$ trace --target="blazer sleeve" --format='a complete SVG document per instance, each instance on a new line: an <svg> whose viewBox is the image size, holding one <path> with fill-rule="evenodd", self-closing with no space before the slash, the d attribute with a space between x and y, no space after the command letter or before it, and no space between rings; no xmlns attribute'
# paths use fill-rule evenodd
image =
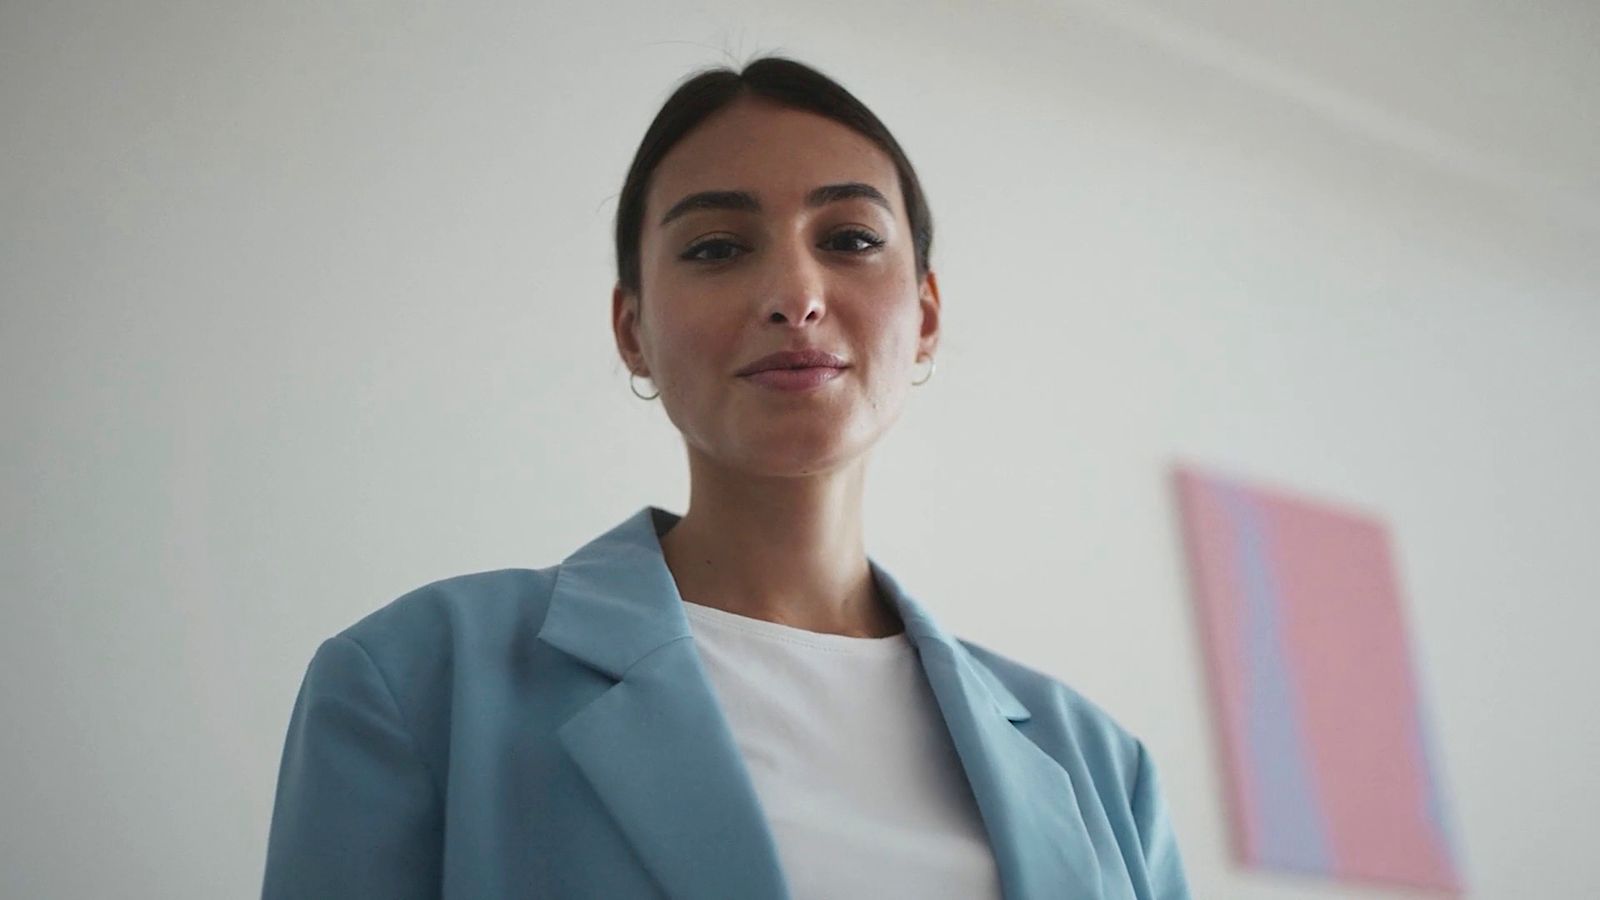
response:
<svg viewBox="0 0 1600 900"><path fill-rule="evenodd" d="M1138 741L1137 768L1131 799L1131 809L1139 837L1145 863L1145 870L1152 900L1192 900L1176 838L1161 788L1159 773L1143 742Z"/></svg>
<svg viewBox="0 0 1600 900"><path fill-rule="evenodd" d="M433 898L439 896L442 832L440 790L419 755L389 686L365 649L351 637L340 635L325 640L311 659L294 704L283 751L268 839L262 900L333 897Z"/></svg>

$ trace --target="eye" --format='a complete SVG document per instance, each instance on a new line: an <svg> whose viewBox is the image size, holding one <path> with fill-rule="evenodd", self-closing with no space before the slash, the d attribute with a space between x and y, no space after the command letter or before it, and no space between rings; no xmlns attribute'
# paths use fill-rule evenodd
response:
<svg viewBox="0 0 1600 900"><path fill-rule="evenodd" d="M884 245L885 241L866 229L852 228L836 232L828 237L822 244L824 248L843 251L849 253L865 253L870 252Z"/></svg>
<svg viewBox="0 0 1600 900"><path fill-rule="evenodd" d="M717 237L697 242L682 253L679 258L683 260L705 262L719 262L732 259L735 254L746 249L730 239L723 237Z"/></svg>

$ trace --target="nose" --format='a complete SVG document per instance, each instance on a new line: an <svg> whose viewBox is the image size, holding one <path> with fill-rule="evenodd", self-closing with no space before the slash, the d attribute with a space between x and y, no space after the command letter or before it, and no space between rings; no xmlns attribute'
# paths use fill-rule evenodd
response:
<svg viewBox="0 0 1600 900"><path fill-rule="evenodd" d="M761 300L767 321L794 325L819 320L826 314L826 280L824 268L805 239L798 235L790 239L782 241L767 254L768 277L764 279Z"/></svg>

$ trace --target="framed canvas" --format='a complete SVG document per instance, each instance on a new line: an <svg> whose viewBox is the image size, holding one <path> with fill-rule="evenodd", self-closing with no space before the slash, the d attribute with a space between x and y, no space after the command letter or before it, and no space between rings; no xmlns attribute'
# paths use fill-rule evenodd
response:
<svg viewBox="0 0 1600 900"><path fill-rule="evenodd" d="M1173 470L1192 591L1200 627L1236 856L1246 866L1318 875L1340 880L1420 887L1458 896L1462 887L1409 637L1389 534L1383 522L1374 515L1179 463Z"/></svg>

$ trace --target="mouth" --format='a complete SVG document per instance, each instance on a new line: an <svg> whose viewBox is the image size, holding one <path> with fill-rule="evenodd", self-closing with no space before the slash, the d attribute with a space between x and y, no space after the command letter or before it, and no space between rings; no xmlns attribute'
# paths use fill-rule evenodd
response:
<svg viewBox="0 0 1600 900"><path fill-rule="evenodd" d="M835 380L845 371L844 367L826 366L813 366L811 367L767 369L744 375L739 377L764 387L787 392L800 392L812 390L823 386Z"/></svg>
<svg viewBox="0 0 1600 900"><path fill-rule="evenodd" d="M820 367L832 367L841 368L848 367L849 363L839 355L816 348L804 348L775 352L752 362L735 374L747 375L766 370Z"/></svg>

